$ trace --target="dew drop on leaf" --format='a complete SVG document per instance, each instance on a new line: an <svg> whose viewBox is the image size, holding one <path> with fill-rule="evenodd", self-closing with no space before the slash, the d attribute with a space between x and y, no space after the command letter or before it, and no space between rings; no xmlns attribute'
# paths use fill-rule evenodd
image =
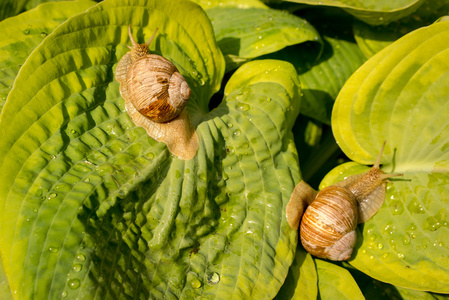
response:
<svg viewBox="0 0 449 300"><path fill-rule="evenodd" d="M78 288L79 288L80 284L80 280L75 278L76 279L72 279L68 281L68 285L70 289L74 290Z"/></svg>
<svg viewBox="0 0 449 300"><path fill-rule="evenodd" d="M200 288L201 286L201 282L197 279L196 278L191 281L191 286L195 289Z"/></svg>
<svg viewBox="0 0 449 300"><path fill-rule="evenodd" d="M85 256L83 254L79 254L76 256L76 260L77 259L80 261L85 261Z"/></svg>
<svg viewBox="0 0 449 300"><path fill-rule="evenodd" d="M218 273L214 272L212 273L207 275L207 278L208 284L213 285L217 284L220 280L220 277Z"/></svg>
<svg viewBox="0 0 449 300"><path fill-rule="evenodd" d="M239 103L238 106L238 110L243 111L248 111L250 108L251 107L247 104L243 103Z"/></svg>
<svg viewBox="0 0 449 300"><path fill-rule="evenodd" d="M80 272L82 269L82 265L80 264L76 264L72 266L72 270L75 272Z"/></svg>
<svg viewBox="0 0 449 300"><path fill-rule="evenodd" d="M53 253L57 253L59 250L59 248L57 247L49 247L48 250Z"/></svg>

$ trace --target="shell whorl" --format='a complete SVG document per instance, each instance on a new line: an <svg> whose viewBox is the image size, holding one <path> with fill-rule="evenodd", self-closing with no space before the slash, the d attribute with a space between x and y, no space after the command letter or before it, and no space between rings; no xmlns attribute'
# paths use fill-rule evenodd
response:
<svg viewBox="0 0 449 300"><path fill-rule="evenodd" d="M130 26L128 32L132 45L129 52L126 66L119 66L126 71L126 77L122 81L124 85L122 95L126 95L127 99L137 110L141 114L154 122L163 123L171 121L181 113L190 97L191 93L190 87L174 65L168 60L160 55L150 54L148 48L155 36L157 29L145 44L138 44L132 35Z"/></svg>
<svg viewBox="0 0 449 300"><path fill-rule="evenodd" d="M151 54L147 54L133 63L128 72L127 78L128 96L130 101L141 114L155 122L167 122L175 118L185 107L190 97L191 91L183 76L178 71L176 67L168 60L160 56Z"/></svg>
<svg viewBox="0 0 449 300"><path fill-rule="evenodd" d="M308 206L302 218L300 229L300 236L303 247L309 252L318 257L336 260L346 260L351 256L356 240L355 229L357 225L357 203L353 194L347 188L333 186L325 188L318 193L315 200Z"/></svg>

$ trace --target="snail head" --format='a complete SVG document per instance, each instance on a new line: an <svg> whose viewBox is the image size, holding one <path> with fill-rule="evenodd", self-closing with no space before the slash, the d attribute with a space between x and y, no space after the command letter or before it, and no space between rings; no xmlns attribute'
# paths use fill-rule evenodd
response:
<svg viewBox="0 0 449 300"><path fill-rule="evenodd" d="M141 57L147 54L149 54L149 46L154 38L158 30L158 28L156 28L156 29L150 38L146 43L142 44L138 44L132 35L131 25L129 25L128 34L129 32L129 37L132 43L132 46L127 46L130 50L131 56L132 61L135 61Z"/></svg>

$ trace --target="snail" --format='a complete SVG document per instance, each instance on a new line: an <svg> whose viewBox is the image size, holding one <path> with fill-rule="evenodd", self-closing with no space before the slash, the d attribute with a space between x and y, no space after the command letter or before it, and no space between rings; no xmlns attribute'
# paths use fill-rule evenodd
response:
<svg viewBox="0 0 449 300"><path fill-rule="evenodd" d="M404 174L385 174L379 167L381 157L385 146L384 142L378 157L372 168L364 173L351 176L336 184L325 188L318 193L303 180L296 186L286 209L287 220L291 228L296 229L300 226L300 236L301 242L306 251L317 257L340 261L350 259L357 236L355 230L358 224L365 222L375 215L384 202L386 191L386 184L389 178Z"/></svg>
<svg viewBox="0 0 449 300"><path fill-rule="evenodd" d="M191 95L191 91L189 85L173 63L161 56L149 53L149 46L156 34L158 29L156 29L148 41L144 44L138 44L132 35L131 25L129 25L128 32L132 45L129 52L122 57L116 68L115 77L120 84L120 92L125 101L125 107L134 124L144 128L151 137L166 144L170 152L180 158L186 160L193 158L196 154L198 147L198 137L190 121L189 115L185 107Z"/></svg>

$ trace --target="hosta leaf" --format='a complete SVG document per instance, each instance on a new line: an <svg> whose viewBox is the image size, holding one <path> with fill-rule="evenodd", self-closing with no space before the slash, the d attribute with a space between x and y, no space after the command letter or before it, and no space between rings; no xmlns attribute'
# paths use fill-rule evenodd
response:
<svg viewBox="0 0 449 300"><path fill-rule="evenodd" d="M404 172L404 180L396 180L388 186L386 200L379 212L362 227L362 233L358 241L356 254L351 264L374 278L399 286L442 293L449 293L449 246L447 238L449 233L447 205L449 201L447 190L449 179L449 150L449 99L449 48L447 42L449 35L449 22L439 22L412 32L392 44L368 60L347 82L338 96L332 115L332 123L335 137L344 152L354 161L366 164L373 163L383 141L387 141L386 151L381 161L387 171ZM328 185L342 177L368 169L355 163L350 163L333 170L322 184Z"/></svg>
<svg viewBox="0 0 449 300"><path fill-rule="evenodd" d="M2 20L15 15L19 13L24 7L27 1L28 0L4 0L0 2L0 20Z"/></svg>
<svg viewBox="0 0 449 300"><path fill-rule="evenodd" d="M217 42L224 55L227 62L227 70L231 70L243 62L256 57L279 50L287 46L310 41L321 41L318 32L305 20L285 12L272 9L256 8L248 8L244 9L236 7L214 7L206 11L212 22Z"/></svg>
<svg viewBox="0 0 449 300"><path fill-rule="evenodd" d="M26 3L25 8L26 10L30 10L36 7L41 4L55 2L63 2L66 0L27 0ZM90 1L88 0L74 0L77 1Z"/></svg>
<svg viewBox="0 0 449 300"><path fill-rule="evenodd" d="M408 33L421 27L429 25L436 21L440 17L449 14L449 1L445 0L427 0L422 4L418 10L411 15L398 21L389 24L385 26L371 26L362 22L354 22L354 35L357 42L365 56L369 58L399 38Z"/></svg>
<svg viewBox="0 0 449 300"><path fill-rule="evenodd" d="M66 1L58 3L47 3L37 8L0 22L0 113L10 90L20 68L26 59L36 46L40 44L44 38L69 17L82 12L96 3L92 1Z"/></svg>
<svg viewBox="0 0 449 300"><path fill-rule="evenodd" d="M362 292L366 300L376 300L380 298L385 299L392 299L415 300L434 300L439 299L443 300L448 298L448 294L439 294L416 290L408 289L391 285L383 282L378 281L354 269L350 266L347 267L351 273L362 291Z"/></svg>
<svg viewBox="0 0 449 300"><path fill-rule="evenodd" d="M295 65L301 82L303 94L303 100L300 113L326 124L330 124L332 107L340 89L353 72L365 61L363 54L351 36L345 32L350 32L352 25L340 17L327 15L323 21L319 11L315 10L304 15L318 29L322 36L323 44L321 49L317 43L308 43L292 46L267 56L288 61Z"/></svg>
<svg viewBox="0 0 449 300"><path fill-rule="evenodd" d="M4 271L3 265L0 259L0 298L6 300L8 300L13 299L8 281L8 280Z"/></svg>
<svg viewBox="0 0 449 300"><path fill-rule="evenodd" d="M212 1L206 0L191 0L194 2L200 5L203 9L207 10L211 8L219 6L220 7L228 7L249 8L268 8L264 3L259 0L210 0Z"/></svg>
<svg viewBox="0 0 449 300"><path fill-rule="evenodd" d="M287 277L281 289L275 299L281 300L294 299L317 299L318 290L317 283L317 273L314 261L311 255L302 249L298 249L296 253L295 258L291 266Z"/></svg>
<svg viewBox="0 0 449 300"><path fill-rule="evenodd" d="M412 13L420 7L420 5L426 0L399 0L401 1L377 0L361 1L355 0L351 1L337 0L326 0L322 1L316 0L288 0L286 1L312 5L329 6L341 8L364 22L373 25L387 24L391 22L402 18Z"/></svg>
<svg viewBox="0 0 449 300"><path fill-rule="evenodd" d="M321 299L364 299L364 298L357 284L351 274L345 269L339 266L329 262L318 259L315 259L316 268L317 268L319 294Z"/></svg>
<svg viewBox="0 0 449 300"><path fill-rule="evenodd" d="M300 90L295 69L289 63L272 60L258 61L242 66L229 81L224 101L210 113L207 108L210 97L218 90L224 71L224 59L216 45L211 25L205 13L196 5L188 1L140 1L104 1L86 12L71 18L57 28L33 52L22 67L0 118L0 204L2 216L0 226L1 257L12 289L18 299L77 298L101 299L118 298L182 298L253 299L273 298L285 279L297 244L297 232L290 229L283 213L295 183L299 181L299 169L291 128L299 110ZM200 140L198 155L186 162L170 156L164 144L147 137L144 129L134 126L126 113L113 76L117 62L126 51L128 24L132 24L133 31L139 42L148 38L157 26L160 30L149 50L171 59L192 87L192 95L188 108ZM187 10L190 18L184 18Z"/></svg>

